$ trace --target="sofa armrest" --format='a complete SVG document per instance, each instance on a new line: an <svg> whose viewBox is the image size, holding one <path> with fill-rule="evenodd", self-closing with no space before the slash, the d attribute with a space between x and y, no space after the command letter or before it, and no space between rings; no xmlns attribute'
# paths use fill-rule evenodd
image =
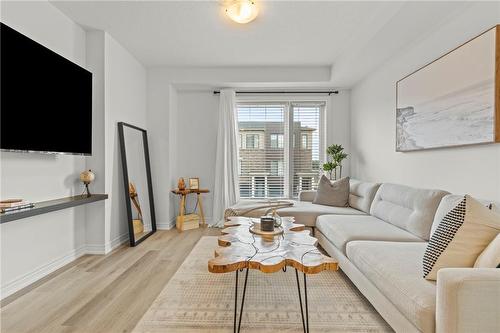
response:
<svg viewBox="0 0 500 333"><path fill-rule="evenodd" d="M437 284L436 307L436 333L455 332L500 332L500 269L490 268L446 268L438 271Z"/></svg>
<svg viewBox="0 0 500 333"><path fill-rule="evenodd" d="M300 191L298 197L300 202L301 201L305 201L312 202L314 199L316 194L316 190L303 190L305 191Z"/></svg>

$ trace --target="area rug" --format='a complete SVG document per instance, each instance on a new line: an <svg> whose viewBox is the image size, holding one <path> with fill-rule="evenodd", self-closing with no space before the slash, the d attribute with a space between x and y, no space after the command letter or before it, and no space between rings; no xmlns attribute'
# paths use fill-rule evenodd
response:
<svg viewBox="0 0 500 333"><path fill-rule="evenodd" d="M233 328L235 273L218 274L208 273L207 263L214 253L214 249L217 245L217 237L205 236L199 241L134 329L134 333L159 332L191 333L232 332ZM311 332L393 332L387 324L342 272L338 271L317 274L308 276L309 315ZM247 290L241 332L302 332L302 325L295 274L294 270L290 268L285 272L267 274L252 270L249 272ZM238 293L241 298L244 274L239 274L241 286Z"/></svg>

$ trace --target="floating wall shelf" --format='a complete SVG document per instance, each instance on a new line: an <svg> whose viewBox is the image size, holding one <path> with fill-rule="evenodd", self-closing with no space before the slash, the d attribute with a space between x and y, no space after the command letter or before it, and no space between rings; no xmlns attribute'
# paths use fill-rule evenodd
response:
<svg viewBox="0 0 500 333"><path fill-rule="evenodd" d="M93 194L89 197L82 195L74 196L52 200L34 203L34 207L17 211L13 211L5 213L0 213L0 223L4 223L16 220L34 216L43 214L55 211L73 207L82 205L98 201L105 200L108 198L108 194Z"/></svg>

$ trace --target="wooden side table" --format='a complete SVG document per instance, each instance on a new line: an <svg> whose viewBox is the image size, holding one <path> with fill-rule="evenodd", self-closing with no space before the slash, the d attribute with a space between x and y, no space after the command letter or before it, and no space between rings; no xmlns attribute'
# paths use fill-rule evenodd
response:
<svg viewBox="0 0 500 333"><path fill-rule="evenodd" d="M183 190L175 189L170 192L181 197L179 209L179 213L176 225L177 229L180 231L186 230L184 228L184 223L189 215L186 215L186 200L188 194L196 194L197 196L199 214L202 224L202 226L206 226L206 224L202 204L202 198L201 194L205 193L209 193L209 189L185 189Z"/></svg>

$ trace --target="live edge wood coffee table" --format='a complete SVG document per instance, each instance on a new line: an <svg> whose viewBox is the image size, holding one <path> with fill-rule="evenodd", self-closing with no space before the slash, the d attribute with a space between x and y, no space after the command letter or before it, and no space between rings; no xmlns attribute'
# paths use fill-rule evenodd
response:
<svg viewBox="0 0 500 333"><path fill-rule="evenodd" d="M338 270L338 264L335 260L322 254L316 246L318 240L310 235L310 231L305 229L304 225L294 223L294 217L282 217L282 233L278 235L260 235L250 231L250 227L259 227L259 220L245 217L231 217L229 221L225 223L225 227L218 239L219 246L215 251L215 258L208 261L208 270L213 273L223 273L236 272L233 331L238 333L240 330L245 298L248 275L250 268L266 273L274 273L282 270L286 272L286 267L293 267L295 272L304 333L309 333L308 303L307 292L307 275L319 273L324 270ZM239 314L239 318L237 321L238 293L238 273L246 269L242 297ZM305 317L304 311L298 271L303 272Z"/></svg>

